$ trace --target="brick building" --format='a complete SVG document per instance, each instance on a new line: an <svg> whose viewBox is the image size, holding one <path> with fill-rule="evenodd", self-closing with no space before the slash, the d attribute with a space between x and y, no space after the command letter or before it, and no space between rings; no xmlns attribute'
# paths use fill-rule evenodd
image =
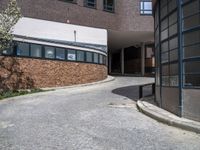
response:
<svg viewBox="0 0 200 150"><path fill-rule="evenodd" d="M108 73L115 74L127 74L142 75L154 73L154 52L153 45L154 39L153 34L153 27L152 6L150 0L67 0L17 0L19 6L24 17L21 22L21 27L17 24L16 30L26 29L28 26L32 26L32 34L22 34L22 32L17 32L15 36L16 43L14 43L12 55L16 58L22 71L26 76L31 77L34 83L37 87L56 86L84 83L105 79ZM70 33L71 39L58 39L52 38L58 29L59 24L72 26ZM82 38L82 41L76 41L75 38L79 39L80 33L86 27L90 28L101 32L106 34L102 40L107 40L107 42L103 44L99 39L90 33L85 32L85 39ZM58 48L60 48L57 44L61 44L62 46L67 52L62 52L67 56L63 56L64 61L58 61L56 54ZM45 23L48 28L48 23L52 25L47 36L39 36L44 34L40 27L45 27ZM45 58L45 46L49 46L54 47L47 50L47 51L52 54L54 59ZM42 55L38 54L40 59L34 57L36 54L31 55L32 51L38 48L40 49ZM5 9L8 0L0 0L0 10ZM28 69L27 65L24 63L33 64L32 69ZM34 20L37 22L43 22L40 24L31 25ZM69 53L74 58L73 60L67 59ZM23 58L20 52L26 51L27 53ZM82 61L77 60L78 55L83 56ZM75 26L79 26L82 30L76 31ZM50 81L46 82L45 76L48 76ZM92 41L90 37L93 37L97 42ZM38 47L32 44L41 44ZM6 60L11 57L4 56ZM4 54L9 54L8 49ZM35 73L31 72L33 68L36 72ZM61 69L64 65L66 70ZM9 76L4 74L3 78ZM59 37L58 32L55 37ZM88 62L90 56L92 60ZM39 34L36 37L34 33ZM54 65L54 69L50 68ZM62 76L63 73L67 75ZM89 54L88 51L93 53Z"/></svg>

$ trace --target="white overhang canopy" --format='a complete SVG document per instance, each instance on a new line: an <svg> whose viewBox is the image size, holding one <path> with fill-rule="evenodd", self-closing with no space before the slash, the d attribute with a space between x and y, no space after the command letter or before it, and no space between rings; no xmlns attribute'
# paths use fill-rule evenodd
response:
<svg viewBox="0 0 200 150"><path fill-rule="evenodd" d="M88 27L82 26L56 22L37 19L28 18L26 17L22 17L14 27L13 29L13 33L16 37L33 38L43 40L59 42L64 43L80 43L83 45L92 45L103 46L107 48L107 30L103 29Z"/></svg>

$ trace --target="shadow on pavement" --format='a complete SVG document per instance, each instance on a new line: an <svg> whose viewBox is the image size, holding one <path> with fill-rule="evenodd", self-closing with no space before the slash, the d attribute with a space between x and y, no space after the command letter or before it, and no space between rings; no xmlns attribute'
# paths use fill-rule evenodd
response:
<svg viewBox="0 0 200 150"><path fill-rule="evenodd" d="M123 87L112 90L112 93L126 97L135 101L137 101L139 98L139 86L126 86L128 87ZM148 86L143 89L144 96L148 96L152 95L152 91L151 86Z"/></svg>

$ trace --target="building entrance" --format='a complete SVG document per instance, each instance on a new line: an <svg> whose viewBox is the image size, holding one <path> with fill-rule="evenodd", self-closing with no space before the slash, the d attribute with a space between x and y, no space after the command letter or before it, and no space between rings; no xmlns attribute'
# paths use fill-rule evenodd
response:
<svg viewBox="0 0 200 150"><path fill-rule="evenodd" d="M142 44L141 46L133 46L114 51L110 51L109 56L109 73L115 75L115 74L120 75L128 75L145 76L150 76L154 75L154 54L153 45L146 45Z"/></svg>

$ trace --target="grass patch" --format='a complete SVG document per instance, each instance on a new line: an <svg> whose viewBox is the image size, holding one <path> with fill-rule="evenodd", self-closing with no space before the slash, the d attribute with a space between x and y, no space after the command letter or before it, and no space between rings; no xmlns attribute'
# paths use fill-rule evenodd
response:
<svg viewBox="0 0 200 150"><path fill-rule="evenodd" d="M7 98L19 96L24 95L36 93L48 91L50 90L35 89L31 89L29 90L25 90L13 91L9 91L0 93L0 100Z"/></svg>

